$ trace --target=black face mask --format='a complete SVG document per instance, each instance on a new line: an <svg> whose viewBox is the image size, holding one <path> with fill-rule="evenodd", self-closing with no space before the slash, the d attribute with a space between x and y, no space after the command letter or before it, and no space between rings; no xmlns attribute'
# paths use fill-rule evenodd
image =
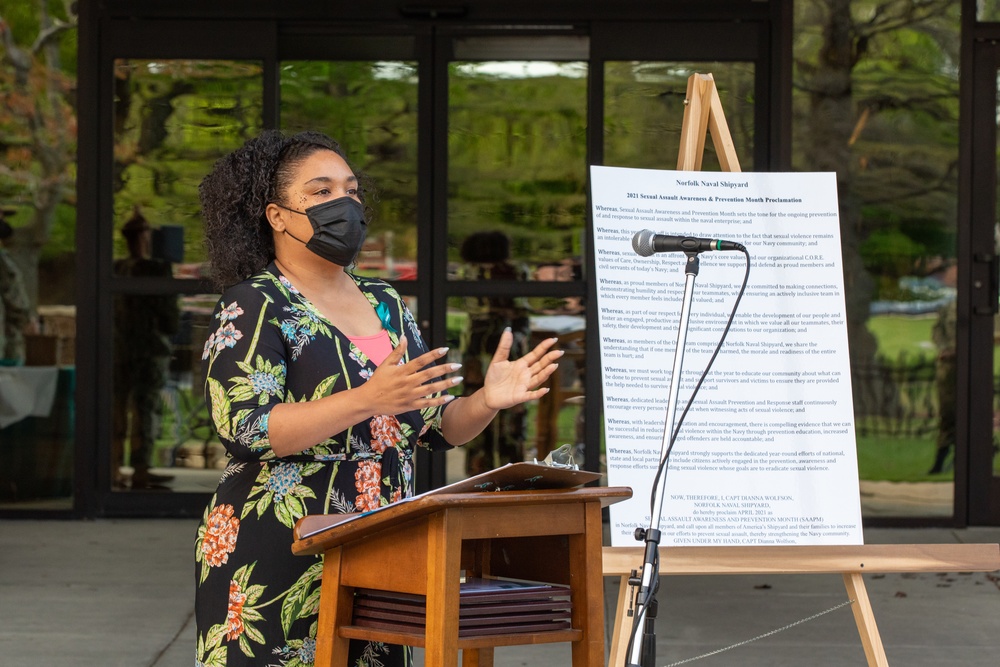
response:
<svg viewBox="0 0 1000 667"><path fill-rule="evenodd" d="M313 234L307 243L285 230L292 238L304 244L307 249L335 264L346 267L353 264L363 245L367 232L367 225L362 204L350 196L345 196L307 208L304 212L275 203L283 209L306 215L313 228Z"/></svg>

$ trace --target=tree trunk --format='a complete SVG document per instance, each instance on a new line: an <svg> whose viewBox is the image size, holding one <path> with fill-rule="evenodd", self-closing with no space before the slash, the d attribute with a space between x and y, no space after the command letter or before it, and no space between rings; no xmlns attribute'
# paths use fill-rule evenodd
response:
<svg viewBox="0 0 1000 667"><path fill-rule="evenodd" d="M873 290L871 279L864 267L859 249L861 241L861 214L859 202L854 192L855 164L850 142L856 118L852 84L852 72L857 60L857 51L850 0L826 0L822 44L815 67L806 80L809 97L807 128L804 134L806 162L810 170L836 173L839 195L841 237L845 286L846 311L852 369L855 373L869 368L874 360L877 343L866 327ZM855 413L864 414L858 393L860 383L854 382Z"/></svg>

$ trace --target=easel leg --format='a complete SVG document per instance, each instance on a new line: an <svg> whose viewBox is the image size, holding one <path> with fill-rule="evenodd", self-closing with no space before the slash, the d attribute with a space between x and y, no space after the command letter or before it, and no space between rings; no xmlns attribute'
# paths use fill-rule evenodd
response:
<svg viewBox="0 0 1000 667"><path fill-rule="evenodd" d="M869 667L888 667L888 663L877 627L871 605L861 573L844 573L843 576L848 595L854 602L852 608L856 623Z"/></svg>
<svg viewBox="0 0 1000 667"><path fill-rule="evenodd" d="M631 620L627 615L630 592L628 580L628 576L621 576L620 581L616 609L612 631L609 660L609 667L616 667L625 665L627 654L627 644L628 630L623 626Z"/></svg>
<svg viewBox="0 0 1000 667"><path fill-rule="evenodd" d="M697 171L701 169L705 146L706 134L709 124L709 115L712 107L703 98L708 78L697 73L691 75L688 80L684 111L680 136L680 142L677 169L683 171L692 170Z"/></svg>

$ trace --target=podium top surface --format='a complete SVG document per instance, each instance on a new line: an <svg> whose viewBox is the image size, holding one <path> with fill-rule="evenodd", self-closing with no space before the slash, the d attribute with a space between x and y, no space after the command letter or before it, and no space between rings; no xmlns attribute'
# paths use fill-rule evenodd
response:
<svg viewBox="0 0 1000 667"><path fill-rule="evenodd" d="M580 488L512 491L494 491L455 493L436 493L424 494L362 514L334 514L305 516L296 523L292 552L299 555L315 554L346 543L377 530L383 530L447 509L471 509L481 507L494 507L540 505L557 505L599 501L602 507L631 497L632 491L627 487L581 487Z"/></svg>

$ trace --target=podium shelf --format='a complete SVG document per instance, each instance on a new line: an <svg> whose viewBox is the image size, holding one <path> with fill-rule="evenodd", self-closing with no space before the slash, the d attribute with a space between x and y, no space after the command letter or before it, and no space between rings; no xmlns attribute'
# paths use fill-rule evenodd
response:
<svg viewBox="0 0 1000 667"><path fill-rule="evenodd" d="M533 645L550 643L577 642L583 640L583 631L579 629L567 629L554 631L513 633L505 634L483 635L469 637L459 637L457 641L457 649L475 649L502 646ZM426 638L424 632L379 629L350 625L338 628L338 633L342 638L391 643L426 648Z"/></svg>

